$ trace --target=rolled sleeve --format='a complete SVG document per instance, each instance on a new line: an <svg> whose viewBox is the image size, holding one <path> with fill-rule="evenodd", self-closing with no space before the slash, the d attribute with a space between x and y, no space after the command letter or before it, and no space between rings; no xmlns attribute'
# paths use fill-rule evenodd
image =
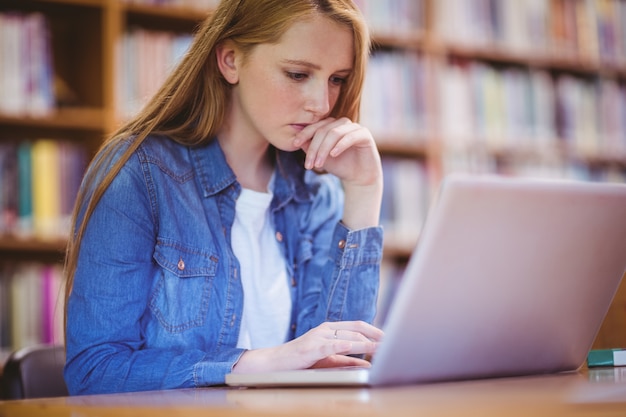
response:
<svg viewBox="0 0 626 417"><path fill-rule="evenodd" d="M383 232L381 227L368 228L352 231L347 228L339 222L333 235L333 248L331 252L335 267L334 280L331 284L328 295L328 305L325 321L354 320L363 320L371 323L376 313L375 309L379 284L380 263L382 259Z"/></svg>

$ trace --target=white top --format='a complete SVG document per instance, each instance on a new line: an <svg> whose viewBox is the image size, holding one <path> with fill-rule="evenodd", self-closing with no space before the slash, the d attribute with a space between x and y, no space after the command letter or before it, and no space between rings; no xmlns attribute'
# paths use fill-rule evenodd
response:
<svg viewBox="0 0 626 417"><path fill-rule="evenodd" d="M231 237L233 250L240 263L240 275L243 287L244 297L243 314L237 348L254 349L279 345L286 341L290 324L292 304L285 262L280 250L271 222L269 209L273 194L259 192L248 189L243 189L236 203L236 212Z"/></svg>

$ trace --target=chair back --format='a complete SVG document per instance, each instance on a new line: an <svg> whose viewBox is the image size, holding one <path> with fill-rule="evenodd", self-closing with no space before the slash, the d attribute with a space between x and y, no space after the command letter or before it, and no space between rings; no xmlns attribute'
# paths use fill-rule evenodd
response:
<svg viewBox="0 0 626 417"><path fill-rule="evenodd" d="M63 372L65 361L65 351L63 346L42 345L23 348L12 353L7 360L0 381L0 399L22 399L67 396L68 392L64 379Z"/></svg>

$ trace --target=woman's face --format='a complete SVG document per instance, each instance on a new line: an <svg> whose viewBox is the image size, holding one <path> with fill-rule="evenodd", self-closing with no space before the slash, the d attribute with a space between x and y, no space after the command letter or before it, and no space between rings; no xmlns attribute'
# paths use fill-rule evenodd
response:
<svg viewBox="0 0 626 417"><path fill-rule="evenodd" d="M327 117L334 106L345 81L352 70L354 53L353 36L349 29L323 16L317 16L294 23L275 44L261 44L255 47L244 62L239 54L237 65L237 81L234 85L231 112L229 120L231 134L245 135L246 140L265 141L282 150L291 151L296 149L292 143L295 135L306 126Z"/></svg>

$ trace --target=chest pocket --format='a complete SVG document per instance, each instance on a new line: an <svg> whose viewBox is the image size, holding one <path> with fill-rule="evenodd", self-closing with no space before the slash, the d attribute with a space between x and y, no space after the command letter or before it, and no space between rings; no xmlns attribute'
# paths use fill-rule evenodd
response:
<svg viewBox="0 0 626 417"><path fill-rule="evenodd" d="M216 255L207 252L185 247L177 243L171 243L159 240L155 249L153 258L160 267L159 275L156 280L150 299L150 309L152 313L166 330L173 333L179 333L191 328L202 326L206 320L213 283L217 268L218 259Z"/></svg>

